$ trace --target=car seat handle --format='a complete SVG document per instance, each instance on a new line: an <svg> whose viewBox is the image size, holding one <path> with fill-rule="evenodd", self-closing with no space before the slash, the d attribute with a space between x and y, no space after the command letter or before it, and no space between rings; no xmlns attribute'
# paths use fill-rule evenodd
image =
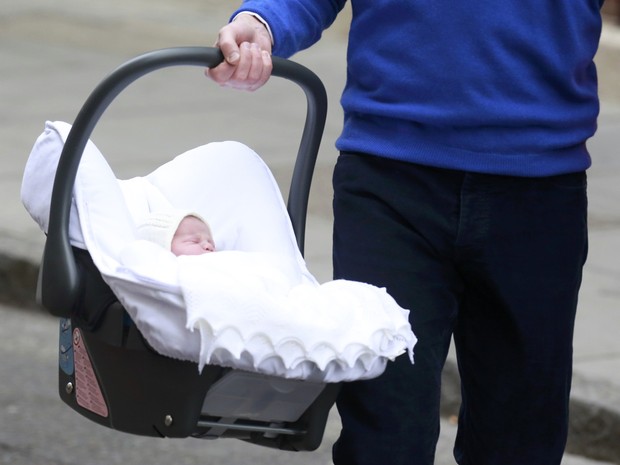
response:
<svg viewBox="0 0 620 465"><path fill-rule="evenodd" d="M187 65L213 67L222 62L223 58L220 49L209 47L175 47L144 53L124 63L106 77L92 92L83 105L74 122L62 151L53 185L48 232L40 268L37 290L37 299L51 314L62 317L68 317L79 297L80 278L68 235L72 195L76 176L83 151L100 117L115 98L134 81L151 72L168 67ZM274 56L272 75L290 80L302 88L306 96L307 104L306 119L293 171L287 205L299 248L303 254L304 248L307 207L311 181L327 115L327 95L321 80L311 71L300 64Z"/></svg>

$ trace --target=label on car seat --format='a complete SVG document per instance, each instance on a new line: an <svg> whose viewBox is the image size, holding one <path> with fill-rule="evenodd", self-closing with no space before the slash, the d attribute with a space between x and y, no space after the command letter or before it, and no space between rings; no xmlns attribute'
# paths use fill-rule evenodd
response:
<svg viewBox="0 0 620 465"><path fill-rule="evenodd" d="M76 401L81 407L101 416L108 417L108 409L86 348L80 330L76 328L73 332L73 343L75 364Z"/></svg>

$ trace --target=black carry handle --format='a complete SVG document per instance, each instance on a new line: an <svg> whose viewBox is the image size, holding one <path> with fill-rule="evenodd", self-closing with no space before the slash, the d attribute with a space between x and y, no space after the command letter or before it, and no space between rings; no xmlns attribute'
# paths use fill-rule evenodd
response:
<svg viewBox="0 0 620 465"><path fill-rule="evenodd" d="M48 233L40 269L37 293L37 299L53 316L68 317L78 297L80 281L68 234L72 194L79 163L86 144L99 119L111 102L132 82L149 73L167 67L186 65L213 67L224 61L220 49L208 47L177 47L145 53L125 63L115 70L96 87L85 102L75 120L64 146L59 162L52 192ZM293 81L304 90L307 101L307 111L305 124L292 176L287 206L299 247L303 255L304 248L306 216L310 187L316 159L324 128L327 110L327 98L324 86L315 74L300 64L273 56L273 75Z"/></svg>

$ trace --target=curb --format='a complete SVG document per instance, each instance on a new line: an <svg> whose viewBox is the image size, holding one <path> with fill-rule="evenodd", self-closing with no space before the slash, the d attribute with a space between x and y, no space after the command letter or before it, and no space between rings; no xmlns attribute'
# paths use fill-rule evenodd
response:
<svg viewBox="0 0 620 465"><path fill-rule="evenodd" d="M569 431L566 452L572 454L610 463L620 464L620 397L617 387L603 381L595 382L587 379L577 374L573 374L570 404ZM453 419L458 415L460 404L460 380L457 366L455 361L450 359L446 361L442 377L441 415Z"/></svg>
<svg viewBox="0 0 620 465"><path fill-rule="evenodd" d="M595 382L574 374L571 393L570 407L569 434L566 452L571 454L580 455L591 459L620 464L620 441L615 438L620 438L620 394L616 387L604 381ZM0 252L0 302L21 308L42 311L35 298L39 265L25 259L12 257ZM460 404L460 379L455 361L448 359L442 375L441 412L442 417L452 419L458 416Z"/></svg>
<svg viewBox="0 0 620 465"><path fill-rule="evenodd" d="M37 284L39 265L22 258L17 258L0 252L0 302L4 304L12 305L27 309L39 308L35 297Z"/></svg>
<svg viewBox="0 0 620 465"><path fill-rule="evenodd" d="M578 375L574 375L572 384L570 408L569 439L567 447L567 452L585 456L594 459L620 464L620 403L620 394L617 387L606 381L595 382Z"/></svg>

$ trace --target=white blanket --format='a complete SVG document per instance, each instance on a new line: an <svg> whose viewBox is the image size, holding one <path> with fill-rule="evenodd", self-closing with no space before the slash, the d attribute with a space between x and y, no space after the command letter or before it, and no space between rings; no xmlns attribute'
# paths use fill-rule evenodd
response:
<svg viewBox="0 0 620 465"><path fill-rule="evenodd" d="M76 179L69 233L73 244L89 250L94 262L151 346L163 355L196 362L200 368L209 363L290 378L335 382L375 377L383 372L386 362L405 352L412 358L416 339L408 322L408 310L403 309L383 290L367 284L341 280L319 284L309 272L299 251L280 191L268 168L258 155L242 144L234 142L211 143L184 153L146 176L119 181L95 145L89 140L82 158ZM135 225L147 212L169 202L175 207L195 211L208 220L213 230L218 252L204 255L178 257L154 244L136 239ZM42 230L47 231L52 186L60 153L71 127L63 122L48 123L44 132L37 140L27 163L22 184L22 201Z"/></svg>

